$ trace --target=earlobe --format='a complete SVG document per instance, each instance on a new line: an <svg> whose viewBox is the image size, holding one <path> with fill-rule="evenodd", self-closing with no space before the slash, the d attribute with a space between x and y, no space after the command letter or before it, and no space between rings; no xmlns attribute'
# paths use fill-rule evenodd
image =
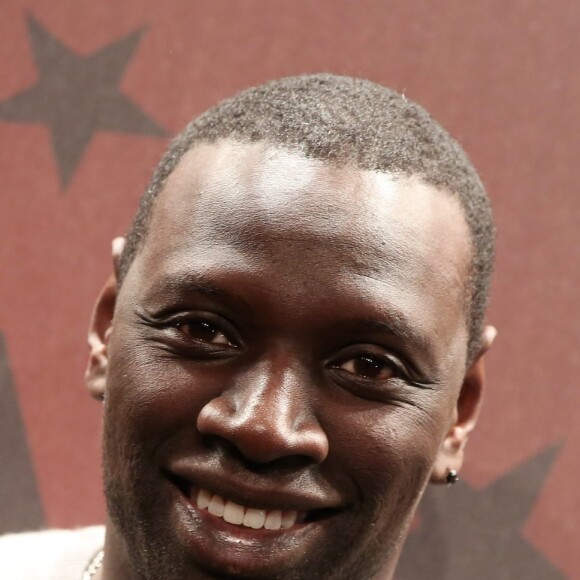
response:
<svg viewBox="0 0 580 580"><path fill-rule="evenodd" d="M98 400L103 400L105 396L108 361L108 345L112 330L113 318L117 291L116 286L116 278L113 274L107 281L97 300L93 313L88 333L89 357L85 378L88 390L92 397Z"/></svg>
<svg viewBox="0 0 580 580"><path fill-rule="evenodd" d="M454 479L453 474L458 474L463 464L465 448L470 434L476 424L482 401L485 381L484 362L484 356L491 346L497 334L496 328L487 325L483 332L481 348L475 360L466 372L453 414L452 423L440 447L431 475L431 482L441 484L450 483L450 480Z"/></svg>

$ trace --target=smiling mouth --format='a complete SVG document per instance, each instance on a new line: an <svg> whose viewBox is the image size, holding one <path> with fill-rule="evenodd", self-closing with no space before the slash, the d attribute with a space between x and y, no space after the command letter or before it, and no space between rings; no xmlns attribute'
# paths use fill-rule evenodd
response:
<svg viewBox="0 0 580 580"><path fill-rule="evenodd" d="M339 510L335 508L322 508L305 511L289 510L282 507L278 509L264 509L246 506L240 504L206 489L194 487L192 483L174 474L168 474L170 480L179 490L191 505L201 511L206 511L232 525L255 530L268 530L275 531L296 529L302 524L308 524L328 518L336 514Z"/></svg>
<svg viewBox="0 0 580 580"><path fill-rule="evenodd" d="M294 510L286 511L277 509L273 510L258 509L242 506L204 489L199 489L197 496L197 507L201 510L207 509L210 514L221 518L228 523L254 529L265 529L269 530L290 529L295 526L299 519L304 521L305 512L300 513Z"/></svg>

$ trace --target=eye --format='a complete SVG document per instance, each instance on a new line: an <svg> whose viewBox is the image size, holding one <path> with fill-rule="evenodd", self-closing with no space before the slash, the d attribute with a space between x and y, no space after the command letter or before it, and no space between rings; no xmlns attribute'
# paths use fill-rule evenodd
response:
<svg viewBox="0 0 580 580"><path fill-rule="evenodd" d="M179 331L187 338L192 340L209 344L217 345L236 346L236 344L228 338L224 332L216 325L204 320L188 320L179 322L176 326Z"/></svg>
<svg viewBox="0 0 580 580"><path fill-rule="evenodd" d="M340 363L333 366L336 368L347 372L350 374L369 379L378 380L385 380L399 375L394 364L383 358L373 355L368 354L352 357L344 360Z"/></svg>

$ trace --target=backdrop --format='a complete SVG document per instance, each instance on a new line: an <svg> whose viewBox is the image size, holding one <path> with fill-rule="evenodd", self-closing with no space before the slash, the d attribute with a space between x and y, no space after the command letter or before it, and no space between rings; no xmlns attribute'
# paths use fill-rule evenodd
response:
<svg viewBox="0 0 580 580"><path fill-rule="evenodd" d="M323 70L361 76L392 86L422 104L460 140L479 169L491 195L499 229L497 272L489 320L499 328L499 337L489 359L489 387L480 426L470 442L467 462L459 486L429 491L399 570L399 579L580 579L579 516L580 374L578 296L580 281L580 204L577 183L580 130L580 76L578 72L580 5L577 0L396 1L380 0L167 0L163 1L1 0L0 5L0 420L0 531L92 524L103 520L99 459L100 405L88 398L82 380L86 356L85 335L92 304L110 269L110 240L126 230L139 197L170 136L180 130L191 116L241 89L280 76Z"/></svg>

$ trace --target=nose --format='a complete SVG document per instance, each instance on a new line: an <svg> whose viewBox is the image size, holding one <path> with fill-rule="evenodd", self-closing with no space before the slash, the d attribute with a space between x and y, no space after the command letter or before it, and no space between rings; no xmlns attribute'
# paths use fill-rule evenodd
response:
<svg viewBox="0 0 580 580"><path fill-rule="evenodd" d="M206 404L198 415L197 426L200 433L228 441L249 461L266 464L284 458L299 457L308 462L322 463L328 454L328 439L317 419L312 406L313 394L296 370L288 367L275 369L273 364L264 363L256 366L239 376L232 386Z"/></svg>

